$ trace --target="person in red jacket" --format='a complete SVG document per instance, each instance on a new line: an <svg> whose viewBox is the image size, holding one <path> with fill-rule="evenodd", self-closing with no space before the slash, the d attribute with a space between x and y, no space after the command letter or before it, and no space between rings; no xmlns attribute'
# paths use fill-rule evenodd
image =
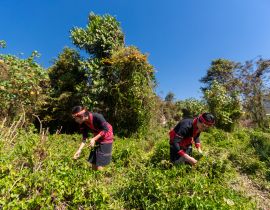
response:
<svg viewBox="0 0 270 210"><path fill-rule="evenodd" d="M188 163L194 166L197 162L197 160L191 156L192 154L192 143L195 143L195 147L197 148L198 152L202 154L201 146L199 137L201 132L210 127L214 125L215 121L214 116L210 113L204 113L193 119L188 118L186 119L181 120L169 133L170 137L170 158L171 162L175 164L182 163Z"/></svg>
<svg viewBox="0 0 270 210"><path fill-rule="evenodd" d="M93 133L94 135L90 140L89 146L93 148L89 156L88 160L92 165L93 170L102 170L104 166L109 164L111 162L112 156L113 133L113 129L111 125L106 121L103 115L97 113L93 113L84 108L80 106L75 106L72 110L72 116L75 121L80 124L80 129L82 133L83 137L82 143L81 143L79 148L74 155L73 159L77 159L80 155L83 148L85 146L89 131Z"/></svg>

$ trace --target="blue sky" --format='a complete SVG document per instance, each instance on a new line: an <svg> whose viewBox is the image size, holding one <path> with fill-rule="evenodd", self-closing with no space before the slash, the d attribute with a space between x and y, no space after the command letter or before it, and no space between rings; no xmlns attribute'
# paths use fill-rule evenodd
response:
<svg viewBox="0 0 270 210"><path fill-rule="evenodd" d="M34 49L41 53L41 57L37 60L42 66L48 68L65 46L75 47L71 43L69 30L73 27L86 27L88 15L91 11L97 14L109 14L115 16L120 23L125 35L126 44L136 46L144 53L148 53L150 63L155 67L158 84L156 91L163 98L170 91L174 93L177 99L181 100L192 97L199 99L202 95L200 91L201 84L198 80L204 76L213 59L222 58L242 62L261 56L266 59L270 59L270 0L264 0L174 0L139 0L133 1L129 0L48 0L44 1L38 0L0 0L0 40L7 41L7 48L0 51L0 53L17 55L23 58L28 57Z"/></svg>

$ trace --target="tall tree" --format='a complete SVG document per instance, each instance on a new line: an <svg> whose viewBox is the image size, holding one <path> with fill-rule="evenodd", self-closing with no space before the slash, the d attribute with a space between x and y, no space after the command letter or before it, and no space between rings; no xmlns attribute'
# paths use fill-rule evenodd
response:
<svg viewBox="0 0 270 210"><path fill-rule="evenodd" d="M226 88L227 91L235 91L237 88L238 81L236 77L235 76L235 72L239 64L229 60L223 59L217 59L212 61L211 66L207 71L207 74L199 81L203 83L207 86L201 88L203 91L207 91L206 90L211 88L212 83L215 81L222 85Z"/></svg>
<svg viewBox="0 0 270 210"><path fill-rule="evenodd" d="M221 129L228 131L232 131L240 118L242 114L241 105L239 95L237 92L232 93L228 94L228 92L224 86L220 84L216 81L214 81L210 88L204 92L204 97L206 101L209 108L209 111L215 116L216 120L216 126Z"/></svg>
<svg viewBox="0 0 270 210"><path fill-rule="evenodd" d="M176 105L182 112L182 117L185 118L189 117L192 118L197 116L203 112L204 112L208 111L206 110L207 108L205 102L201 100L198 100L193 98L189 98L184 100L178 101L177 100Z"/></svg>
<svg viewBox="0 0 270 210"><path fill-rule="evenodd" d="M259 127L263 128L268 126L263 100L264 96L269 92L269 82L270 76L269 78L270 68L270 60L259 59L256 61L248 61L244 64L239 67L238 72L239 80L241 81L240 85L243 102L244 107L246 112L251 118Z"/></svg>
<svg viewBox="0 0 270 210"><path fill-rule="evenodd" d="M175 94L172 92L168 92L164 99L162 107L162 111L166 120L167 124L167 125L169 128L175 125L176 121L180 119L181 114L179 114L179 110L177 110L177 108L175 104Z"/></svg>
<svg viewBox="0 0 270 210"><path fill-rule="evenodd" d="M6 42L4 40L0 40L0 48L6 48Z"/></svg>
<svg viewBox="0 0 270 210"><path fill-rule="evenodd" d="M85 50L92 56L96 58L102 58L107 57L111 55L112 51L124 46L124 35L120 27L120 23L113 17L109 15L100 16L93 13L90 13L88 20L88 24L87 24L86 28L80 28L76 27L71 30L71 37L74 44L81 49Z"/></svg>
<svg viewBox="0 0 270 210"><path fill-rule="evenodd" d="M240 64L229 60L223 59L217 59L212 61L210 68L207 71L207 73L200 81L206 85L205 87L202 87L205 99L209 108L209 111L215 115L217 119L217 127L221 128L228 131L232 130L241 116L241 106L239 92L240 86L239 88L240 82L236 75L236 71Z"/></svg>
<svg viewBox="0 0 270 210"><path fill-rule="evenodd" d="M175 94L173 92L169 92L166 96L165 98L165 102L173 103L175 99Z"/></svg>
<svg viewBox="0 0 270 210"><path fill-rule="evenodd" d="M80 89L83 94L82 100L83 104L96 110L101 110L106 117L113 125L116 132L125 135L129 135L135 132L141 131L149 125L151 117L155 95L153 89L155 85L155 80L153 67L148 63L146 55L142 54L139 50L134 47L126 47L124 44L124 35L117 20L113 17L109 15L99 16L91 13L89 17L89 21L86 28L74 28L71 32L71 37L75 45L89 53L89 58L82 63L82 68L86 71L87 79L85 86L81 86Z"/></svg>
<svg viewBox="0 0 270 210"><path fill-rule="evenodd" d="M111 119L115 126L115 129L120 133L127 135L140 131L147 128L151 119L154 105L155 97L153 89L155 85L155 79L153 66L148 63L147 56L143 54L135 47L126 47L114 52L111 57L103 60L102 63L103 68L106 69L106 73L103 78L106 82L99 99L103 102L104 109L107 110L108 118Z"/></svg>
<svg viewBox="0 0 270 210"><path fill-rule="evenodd" d="M51 86L50 99L48 104L44 108L43 116L46 120L48 124L47 125L53 130L59 126L63 126L63 131L68 132L73 131L74 125L70 115L72 107L81 103L81 99L82 97L80 91L78 91L79 87L86 81L85 73L81 67L80 62L81 58L77 51L69 48L64 48L63 52L59 54L58 58L54 62L54 63L48 70L50 81Z"/></svg>
<svg viewBox="0 0 270 210"><path fill-rule="evenodd" d="M82 62L82 68L84 69L87 76L87 80L85 84L80 87L80 91L83 95L82 99L82 103L90 108L102 109L104 107L100 106L105 103L100 98L104 92L104 88L106 88L107 80L111 80L106 77L107 73L107 69L102 63L102 59L109 58L114 51L116 51L124 46L124 35L120 27L120 23L113 17L109 15L100 16L95 14L91 12L88 19L88 23L85 28L80 28L76 27L71 30L71 37L74 44L79 48L84 50L89 54L89 58Z"/></svg>

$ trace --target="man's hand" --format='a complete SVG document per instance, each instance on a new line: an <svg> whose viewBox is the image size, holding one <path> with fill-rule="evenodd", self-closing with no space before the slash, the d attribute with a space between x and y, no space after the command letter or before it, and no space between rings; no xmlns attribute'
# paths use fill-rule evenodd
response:
<svg viewBox="0 0 270 210"><path fill-rule="evenodd" d="M198 161L194 158L186 154L187 155L184 155L185 158L187 162L194 166L197 162Z"/></svg>
<svg viewBox="0 0 270 210"><path fill-rule="evenodd" d="M90 141L90 142L89 146L92 147L96 146L95 145L95 139L92 138Z"/></svg>
<svg viewBox="0 0 270 210"><path fill-rule="evenodd" d="M80 154L81 154L81 150L76 150L78 151L74 154L73 159L75 159L79 158Z"/></svg>
<svg viewBox="0 0 270 210"><path fill-rule="evenodd" d="M197 149L200 154L203 155L203 153L200 147Z"/></svg>

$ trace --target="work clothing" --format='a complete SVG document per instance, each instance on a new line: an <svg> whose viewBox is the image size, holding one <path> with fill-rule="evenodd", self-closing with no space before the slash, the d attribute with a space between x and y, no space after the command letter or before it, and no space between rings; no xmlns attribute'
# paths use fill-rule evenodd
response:
<svg viewBox="0 0 270 210"><path fill-rule="evenodd" d="M170 158L173 163L183 162L184 161L184 157L182 157L186 154L191 155L192 153L192 144L195 143L195 147L198 148L200 147L200 138L199 140L200 133L197 127L197 122L198 118L194 118L196 119L184 119L177 124L169 133L170 139Z"/></svg>
<svg viewBox="0 0 270 210"><path fill-rule="evenodd" d="M88 112L89 118L88 116L88 120L83 123L82 124L80 128L81 131L83 135L83 141L85 141L88 137L89 131L93 133L94 135L95 136L99 134L101 135L101 138L98 139L97 142L104 144L113 142L113 129L112 127L105 119L102 114Z"/></svg>
<svg viewBox="0 0 270 210"><path fill-rule="evenodd" d="M90 153L88 160L91 163L97 166L103 166L107 165L111 162L112 156L112 143L100 144L102 143L96 143L95 147Z"/></svg>
<svg viewBox="0 0 270 210"><path fill-rule="evenodd" d="M113 129L111 125L107 122L103 116L103 115L96 113L87 112L88 116L88 120L83 123L82 122L81 128L80 128L83 135L83 142L85 142L88 137L89 131L93 133L95 136L99 134L102 136L96 141L94 148L91 151L88 160L91 163L97 166L103 166L107 165L111 162L112 156L113 133Z"/></svg>

